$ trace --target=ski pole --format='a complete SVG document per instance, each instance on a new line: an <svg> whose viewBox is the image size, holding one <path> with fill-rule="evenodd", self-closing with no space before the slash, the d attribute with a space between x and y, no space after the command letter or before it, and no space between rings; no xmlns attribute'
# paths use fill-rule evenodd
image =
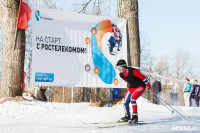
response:
<svg viewBox="0 0 200 133"><path fill-rule="evenodd" d="M170 103L168 103L164 100L154 93L152 92L154 96L155 96L162 101L167 105L170 107L171 107L172 111L173 110L181 116L186 120L190 122L192 122L187 118L174 108L173 107L168 104Z"/></svg>
<svg viewBox="0 0 200 133"><path fill-rule="evenodd" d="M155 99L155 100L163 105L173 113L175 112L170 108L160 101L155 97L152 96L154 95L151 95L148 91L144 91Z"/></svg>

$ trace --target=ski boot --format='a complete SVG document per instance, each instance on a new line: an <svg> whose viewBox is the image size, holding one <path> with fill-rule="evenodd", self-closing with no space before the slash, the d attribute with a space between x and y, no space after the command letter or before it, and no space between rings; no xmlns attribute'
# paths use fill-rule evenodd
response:
<svg viewBox="0 0 200 133"><path fill-rule="evenodd" d="M138 115L137 114L133 114L131 119L127 121L129 122L127 123L137 123L138 121Z"/></svg>
<svg viewBox="0 0 200 133"><path fill-rule="evenodd" d="M128 122L130 119L130 113L128 116L127 114L118 121L120 122Z"/></svg>

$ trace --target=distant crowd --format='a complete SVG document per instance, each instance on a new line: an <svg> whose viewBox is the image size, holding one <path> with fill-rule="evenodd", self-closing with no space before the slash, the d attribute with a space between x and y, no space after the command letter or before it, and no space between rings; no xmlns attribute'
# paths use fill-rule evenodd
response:
<svg viewBox="0 0 200 133"><path fill-rule="evenodd" d="M185 106L188 106L199 107L200 91L200 85L198 85L198 81L196 79L192 79L190 80L189 78L185 78L185 79L187 83L185 83L183 89L182 88L183 93L183 97ZM177 105L178 101L178 95L180 86L174 81L173 80L169 82L168 85L170 89L169 91L170 97L170 104L173 105ZM159 95L161 94L161 83L159 79L157 77L152 87L153 88L152 91L154 94ZM159 100L155 98L154 97L153 101L155 104L159 104Z"/></svg>

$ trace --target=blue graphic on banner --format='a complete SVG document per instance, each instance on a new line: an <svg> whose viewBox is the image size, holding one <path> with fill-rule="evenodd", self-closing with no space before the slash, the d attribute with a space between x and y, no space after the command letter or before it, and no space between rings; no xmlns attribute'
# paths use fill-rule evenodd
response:
<svg viewBox="0 0 200 133"><path fill-rule="evenodd" d="M53 82L54 80L54 73L44 73L36 72L35 75L35 82Z"/></svg>
<svg viewBox="0 0 200 133"><path fill-rule="evenodd" d="M115 79L116 75L115 69L111 63L104 55L100 49L97 42L97 37L96 35L92 35L91 48L92 55L94 66L95 64L95 68L96 67L101 71L98 74L99 78L105 83L108 84L112 84L114 79ZM98 24L97 26L96 24L95 29L97 29Z"/></svg>

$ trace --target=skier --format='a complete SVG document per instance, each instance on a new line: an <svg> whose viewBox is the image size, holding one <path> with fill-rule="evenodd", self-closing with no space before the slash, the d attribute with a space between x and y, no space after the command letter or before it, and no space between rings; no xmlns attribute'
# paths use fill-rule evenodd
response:
<svg viewBox="0 0 200 133"><path fill-rule="evenodd" d="M146 86L148 91L151 87L146 77L142 74L136 69L135 68L127 67L126 61L122 59L118 61L116 67L119 71L121 73L119 74L122 79L127 83L128 90L124 98L124 104L125 116L120 119L120 122L136 123L138 122L138 118L137 105L136 100L145 92ZM133 111L132 116L131 118L129 107L129 104L131 102L132 107Z"/></svg>

